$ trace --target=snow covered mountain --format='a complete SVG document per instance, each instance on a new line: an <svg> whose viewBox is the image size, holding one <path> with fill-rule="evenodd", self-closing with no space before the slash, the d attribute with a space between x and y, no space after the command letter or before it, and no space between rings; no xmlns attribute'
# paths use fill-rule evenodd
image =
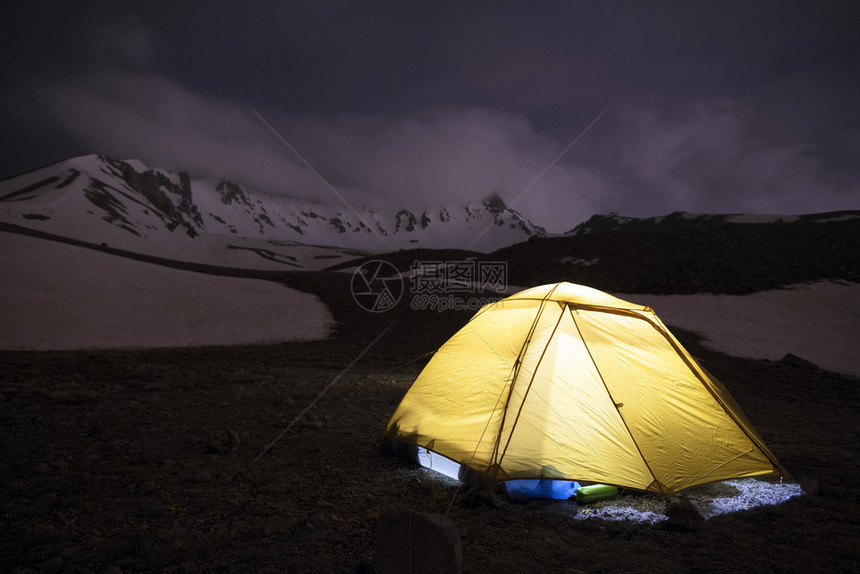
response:
<svg viewBox="0 0 860 574"><path fill-rule="evenodd" d="M120 161L97 154L75 158L0 182L0 221L52 234L136 252L190 261L258 267L264 259L266 268L307 267L308 258L329 263L364 252L381 252L414 247L441 248L464 248L479 235L473 250L488 251L545 233L543 229L528 222L496 196L476 204L444 207L417 213L404 209L392 214L377 213L373 209L321 204L259 193L227 180L192 180L187 172L172 173L137 160ZM244 251L252 255L243 264L231 251ZM304 250L304 257L295 254Z"/></svg>

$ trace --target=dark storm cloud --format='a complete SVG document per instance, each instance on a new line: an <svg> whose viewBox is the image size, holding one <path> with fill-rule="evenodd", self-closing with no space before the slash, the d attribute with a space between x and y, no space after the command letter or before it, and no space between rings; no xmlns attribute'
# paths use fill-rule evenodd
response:
<svg viewBox="0 0 860 574"><path fill-rule="evenodd" d="M620 107L602 135L606 147L599 153L593 153L591 161L616 174L615 201L628 207L631 212L656 214L653 210L672 205L675 209L705 212L764 212L782 209L791 212L815 211L825 205L851 205L860 189L856 180L833 176L823 171L812 146L801 143L769 143L755 136L751 108L736 102L716 100L684 106L669 113L661 113L653 108L638 106Z"/></svg>
<svg viewBox="0 0 860 574"><path fill-rule="evenodd" d="M12 144L0 167L5 174L83 152L139 158L170 169L185 169L195 177L225 177L265 190L329 202L336 199L248 109L252 106L352 203L419 207L481 199L494 192L512 202L607 105L611 109L514 207L555 232L568 229L597 210L648 217L673 211L789 213L857 208L860 136L857 48L848 4L635 2L625 3L413 3L341 2L258 4L184 2L20 8L6 42L19 48L3 51L6 89L0 99L0 121Z"/></svg>
<svg viewBox="0 0 860 574"><path fill-rule="evenodd" d="M186 170L194 177L223 177L268 190L279 191L292 187L301 189L316 185L313 175L286 157L285 151L276 145L247 109L234 103L190 92L172 80L159 75L112 70L82 78L64 78L51 83L35 81L27 86L26 103L19 103L20 112L31 114L31 122L50 126L56 136L73 138L84 149L121 158L140 158L156 166L174 170Z"/></svg>

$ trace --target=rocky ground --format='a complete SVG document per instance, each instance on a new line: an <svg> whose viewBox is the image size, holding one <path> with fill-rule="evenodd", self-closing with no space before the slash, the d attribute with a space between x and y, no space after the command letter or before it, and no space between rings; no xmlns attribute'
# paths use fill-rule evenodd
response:
<svg viewBox="0 0 860 574"><path fill-rule="evenodd" d="M675 331L686 347L726 384L776 456L809 492L776 506L765 506L710 518L695 531L671 530L659 524L572 518L579 511L573 502L536 501L473 508L462 506L463 493L452 483L375 450L386 421L432 352L467 320L471 312L419 312L402 305L387 313L372 314L359 309L349 295L348 273L284 273L265 276L321 296L339 322L336 336L326 341L274 346L114 351L40 352L0 352L0 493L0 572L92 573L195 572L372 572L380 516L391 507L449 515L461 535L464 572L854 572L860 569L860 457L860 399L857 380L802 365L727 357L700 346L694 334ZM624 504L661 506L664 500L625 492ZM629 281L629 269L615 282ZM557 273L554 280L576 278Z"/></svg>
<svg viewBox="0 0 860 574"><path fill-rule="evenodd" d="M0 570L8 572L370 572L379 515L390 507L405 507L428 512L448 513L461 532L465 572L504 571L592 572L783 571L856 571L860 554L856 542L860 533L857 381L814 369L718 356L685 340L697 355L738 375L719 373L777 456L796 477L817 477L818 492L777 505L710 518L697 532L674 532L657 525L591 520L578 521L553 510L569 502L535 502L491 508L464 508L455 486L374 450L380 431L424 361L399 366L425 348L397 349L398 332L391 330L349 370L350 353L334 349L338 341L285 346L138 351L43 353L2 353L2 500L0 504ZM328 392L272 446L285 428L329 386Z"/></svg>

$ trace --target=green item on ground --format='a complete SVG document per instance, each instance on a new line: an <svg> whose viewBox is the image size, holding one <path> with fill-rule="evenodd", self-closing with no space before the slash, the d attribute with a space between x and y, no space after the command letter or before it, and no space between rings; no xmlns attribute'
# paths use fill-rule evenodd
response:
<svg viewBox="0 0 860 574"><path fill-rule="evenodd" d="M595 484L596 485L583 486L574 492L577 503L581 504L585 504L597 501L616 497L618 495L618 491L617 487L609 485Z"/></svg>

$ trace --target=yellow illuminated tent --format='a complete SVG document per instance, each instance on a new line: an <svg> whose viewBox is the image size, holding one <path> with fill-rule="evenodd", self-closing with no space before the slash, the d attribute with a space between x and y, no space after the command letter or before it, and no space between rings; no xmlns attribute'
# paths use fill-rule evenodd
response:
<svg viewBox="0 0 860 574"><path fill-rule="evenodd" d="M426 448L496 481L549 478L601 483L667 494L704 483L732 478L786 474L725 387L701 368L649 307L633 304L594 289L564 282L529 289L483 308L436 352L401 402L384 431L388 441Z"/></svg>

